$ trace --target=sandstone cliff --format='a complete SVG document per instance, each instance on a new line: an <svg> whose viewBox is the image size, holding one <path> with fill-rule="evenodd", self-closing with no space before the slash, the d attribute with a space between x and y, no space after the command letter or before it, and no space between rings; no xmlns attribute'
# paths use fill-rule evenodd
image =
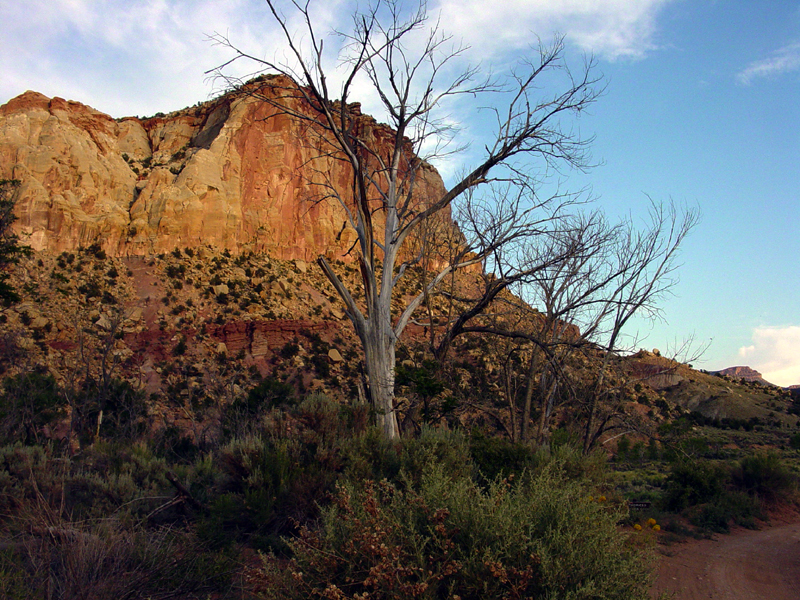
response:
<svg viewBox="0 0 800 600"><path fill-rule="evenodd" d="M716 372L721 375L739 379L752 380L761 380L763 375L759 372L747 366L734 366Z"/></svg>
<svg viewBox="0 0 800 600"><path fill-rule="evenodd" d="M762 373L747 366L735 366L714 372L723 376L727 376L736 379L742 379L748 381L760 383L760 384L770 386L775 385L763 379Z"/></svg>
<svg viewBox="0 0 800 600"><path fill-rule="evenodd" d="M181 248L208 245L226 250L263 252L275 258L311 260L321 254L348 261L345 254L355 240L342 207L334 200L320 200L320 183L329 182L346 192L350 178L347 164L332 158L318 158L311 133L299 123L249 94L233 94L164 116L115 119L82 104L29 91L0 107L0 178L14 178L23 181L17 206L17 230L34 250L69 251L98 242L110 256L146 255ZM353 107L360 128L375 147L388 144L391 132ZM445 189L435 169L425 167L420 196L437 196ZM259 93L279 99L288 81L270 77L259 85ZM292 110L306 110L294 100L284 100L293 103Z"/></svg>

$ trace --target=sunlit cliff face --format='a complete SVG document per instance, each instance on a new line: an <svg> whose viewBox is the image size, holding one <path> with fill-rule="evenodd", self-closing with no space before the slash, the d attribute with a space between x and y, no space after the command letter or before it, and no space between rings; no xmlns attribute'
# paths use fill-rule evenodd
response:
<svg viewBox="0 0 800 600"><path fill-rule="evenodd" d="M349 262L355 254L347 254L355 239L340 201L327 197L329 188L336 188L345 204L353 202L350 192L351 177L348 165L334 156L320 157L318 133L258 99L244 94L230 95L164 116L116 120L84 105L28 91L0 108L0 177L21 179L16 228L33 249L59 252L97 243L110 255L141 255L203 245L239 251L263 252L276 258L310 260L322 254ZM363 116L353 107L365 137L377 150L391 141L388 129L368 116ZM420 198L440 196L445 188L436 170L425 166L417 186ZM279 94L268 82L259 94ZM293 110L310 110L292 99ZM381 215L377 211L374 217L380 227Z"/></svg>

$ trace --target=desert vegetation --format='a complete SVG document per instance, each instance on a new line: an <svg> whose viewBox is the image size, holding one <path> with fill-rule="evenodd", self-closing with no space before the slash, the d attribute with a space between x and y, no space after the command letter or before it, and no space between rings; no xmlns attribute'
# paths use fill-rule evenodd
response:
<svg viewBox="0 0 800 600"><path fill-rule="evenodd" d="M27 257L9 280L24 298L5 312L4 376L0 398L0 478L2 482L2 593L8 597L201 597L233 593L245 597L486 597L546 597L556 590L571 597L645 598L654 544L724 531L736 524L754 528L794 501L799 451L794 447L798 429L793 396L784 390L739 382L677 366L670 371L683 380L659 391L650 386L639 365L668 360L648 351L610 361L606 377L610 399L607 435L587 453L583 446L587 409L580 381L591 380L606 354L586 344L568 355L570 391L550 396L536 376L530 419L538 424L545 397L553 400L546 444L519 435L531 370L524 345L470 331L456 338L445 362L436 361L423 330L400 346L396 368L403 438L390 441L374 425L374 409L359 391L359 351L345 327L324 328L336 309L322 275L295 263L208 249L175 252L142 260L113 258L90 246L75 253ZM252 324L280 315L309 317L266 348L220 336L247 313ZM727 417L709 416L682 407L683 397L708 389L715 395L730 388L735 402L714 401L715 412L728 407ZM272 287L245 310L216 302L213 285L228 285L229 294L247 294L258 284ZM138 303L148 289L170 291L171 302ZM38 272L50 274L55 287L39 283ZM356 277L351 267L340 264L341 278ZM179 289L171 282L193 280Z"/></svg>
<svg viewBox="0 0 800 600"><path fill-rule="evenodd" d="M725 531L733 524L754 527L769 518L770 510L795 502L798 453L787 444L767 451L731 450L710 442L712 434L730 431L706 425L701 434L687 426L689 416L663 424L657 443L620 438L610 459L606 451L583 452L578 436L565 424L554 432L548 449L514 441L491 430L424 426L414 435L390 441L373 424L368 405L335 401L322 394L299 394L296 388L271 377L257 378L217 414L214 434L198 437L176 427L155 427L147 411L130 412L144 402L118 381L109 387L104 420L114 423L98 438L93 418L75 432L80 448L46 434L62 425L71 407L63 403L64 392L53 378L39 372L5 379L0 405L4 406L0 444L1 582L4 598L168 598L231 594L254 598L335 598L548 597L646 598L654 543ZM741 432L776 436L774 430ZM648 504L629 509L629 502Z"/></svg>
<svg viewBox="0 0 800 600"><path fill-rule="evenodd" d="M235 590L246 597L351 597L443 597L479 598L491 594L544 597L555 591L579 598L590 590L609 598L646 597L645 553L617 528L627 511L623 503L591 501L611 484L601 455L582 456L579 450L565 444L547 454L484 434L425 429L417 437L389 442L370 423L367 408L342 405L318 394L299 399L292 390L273 381L262 381L221 415L222 435L199 446L177 431L167 429L157 434L121 436L87 445L76 453L54 443L19 442L8 420L0 456L3 549L0 558L4 598L115 598L203 597L207 593ZM58 393L52 381L38 376L29 382L29 390L44 398Z"/></svg>

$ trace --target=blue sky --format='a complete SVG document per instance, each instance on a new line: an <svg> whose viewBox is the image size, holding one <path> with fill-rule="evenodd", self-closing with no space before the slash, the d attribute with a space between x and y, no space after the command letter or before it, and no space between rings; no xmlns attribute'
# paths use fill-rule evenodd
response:
<svg viewBox="0 0 800 600"><path fill-rule="evenodd" d="M450 33L472 47L467 57L501 69L526 51L534 32L546 41L556 31L566 36L568 58L576 62L584 52L593 53L608 84L607 92L580 122L583 133L596 135L592 156L601 164L588 175L573 178L575 187L589 183L601 206L613 215L641 214L647 205L646 195L699 207L703 219L685 245L676 294L663 303L665 322L638 325L647 337L640 346L664 350L690 335L710 345L696 366L712 370L745 363L763 372L768 380L784 385L800 383L800 2L727 0L509 0L499 3L476 0L436 0L428 4ZM202 73L230 56L205 40L206 33L227 32L241 47L268 54L280 43L260 0L30 0L0 3L3 35L0 39L0 104L28 89L83 102L116 117L172 111L208 98L214 90ZM349 14L347 0L326 2L319 15L323 27L336 25ZM468 114L457 115L467 132L480 130Z"/></svg>

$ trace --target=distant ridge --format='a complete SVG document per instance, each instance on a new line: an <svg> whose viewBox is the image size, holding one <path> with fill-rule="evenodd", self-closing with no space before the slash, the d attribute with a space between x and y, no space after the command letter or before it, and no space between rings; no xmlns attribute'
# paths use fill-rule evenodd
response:
<svg viewBox="0 0 800 600"><path fill-rule="evenodd" d="M763 385L775 387L780 387L764 379L761 373L754 369L748 366L736 366L712 372L712 373L730 377L736 379L742 379L759 383Z"/></svg>

